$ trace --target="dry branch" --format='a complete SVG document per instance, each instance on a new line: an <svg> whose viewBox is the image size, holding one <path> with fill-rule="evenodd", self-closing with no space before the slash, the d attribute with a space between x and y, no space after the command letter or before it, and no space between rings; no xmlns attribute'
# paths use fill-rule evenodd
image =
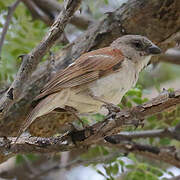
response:
<svg viewBox="0 0 180 180"><path fill-rule="evenodd" d="M180 50L173 49L169 49L168 52L161 56L158 60L164 62L166 62L174 64L180 65Z"/></svg>
<svg viewBox="0 0 180 180"><path fill-rule="evenodd" d="M42 9L42 11L43 11L51 18L51 22L52 20L53 22L56 17L58 13L59 14L62 10L62 5L56 1L54 0L32 0L38 7ZM74 25L78 28L84 30L88 28L88 26L94 22L95 21L83 14L84 15L78 15L76 14L71 18L70 23Z"/></svg>
<svg viewBox="0 0 180 180"><path fill-rule="evenodd" d="M0 107L1 111L5 110L11 105L12 101L16 101L19 97L23 91L23 86L36 68L42 58L56 42L62 33L63 33L64 29L68 22L70 18L79 7L81 2L81 0L75 1L76 0L72 0L68 2L71 3L65 8L67 9L64 8L59 15L56 20L53 24L44 38L29 54L23 56L22 59L23 61L20 68L14 81L7 92L1 99L0 103Z"/></svg>
<svg viewBox="0 0 180 180"><path fill-rule="evenodd" d="M142 156L150 159L162 161L177 167L180 168L180 156L178 156L177 149L173 146L161 147L157 147L148 145L144 145L130 141L126 141L122 142L122 141L116 144L108 143L102 143L102 145L105 145L109 147L116 148L120 150L124 150L127 153L133 153L137 155L141 155Z"/></svg>
<svg viewBox="0 0 180 180"><path fill-rule="evenodd" d="M128 132L121 132L117 135L112 136L109 138L111 138L116 141L116 140L119 141L122 139L124 139L125 141L125 139L129 140L141 138L169 138L174 139L178 141L180 141L180 123L174 127L167 128L163 129L149 130L140 131Z"/></svg>
<svg viewBox="0 0 180 180"><path fill-rule="evenodd" d="M59 13L61 12L63 8L61 4L58 2L54 0L20 0L24 2L24 3L30 11L33 17L41 20L48 25L51 25L54 21ZM78 28L84 30L88 28L88 26L94 22L94 20L93 20L86 15L79 15L75 14L70 20L70 23L74 25Z"/></svg>
<svg viewBox="0 0 180 180"><path fill-rule="evenodd" d="M119 112L113 112L113 116L109 117L109 116L105 117L104 121L95 124L89 127L82 130L78 130L72 131L61 137L51 138L27 137L21 137L17 143L18 144L14 144L15 138L0 138L0 150L1 154L10 153L16 154L19 153L52 153L62 151L68 151L74 149L78 149L95 144L101 143L103 139L114 144L121 142L122 138L116 139L116 141L112 138L116 137L111 135L117 134L121 130L123 126L136 123L140 120L142 121L146 117L163 111L180 104L180 90L178 90L173 93L168 93L166 92L153 99L145 104L134 107L128 110L123 110ZM125 147L136 152L140 146L131 142L133 146L129 148L130 146L125 145ZM170 159L165 160L162 157L163 150L159 149L158 154L160 160L160 157L163 161L171 163ZM158 158L153 154L148 155L147 149L139 153L142 155L149 156L153 158ZM175 159L175 154L167 154L169 158L173 156ZM180 164L173 163L180 168ZM179 125L174 129L178 130ZM125 141L131 141L126 139Z"/></svg>

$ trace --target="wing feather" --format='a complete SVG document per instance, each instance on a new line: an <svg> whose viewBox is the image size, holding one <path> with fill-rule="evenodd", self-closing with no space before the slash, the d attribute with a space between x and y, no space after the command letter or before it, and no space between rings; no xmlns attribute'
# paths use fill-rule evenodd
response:
<svg viewBox="0 0 180 180"><path fill-rule="evenodd" d="M117 49L113 49L110 47L105 47L107 48L103 48L93 51L92 51L81 56L73 63L65 69L56 74L54 78L43 88L40 95L35 98L35 100L41 99L42 98L53 93L60 91L65 88L73 87L77 86L93 81L97 79L102 75L107 73L101 73L104 72L111 71L112 68L116 65L122 62L124 58L121 51Z"/></svg>

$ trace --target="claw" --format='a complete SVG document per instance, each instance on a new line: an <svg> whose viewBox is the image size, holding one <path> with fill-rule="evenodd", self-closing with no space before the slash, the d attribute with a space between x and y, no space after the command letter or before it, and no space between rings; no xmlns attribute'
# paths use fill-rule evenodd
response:
<svg viewBox="0 0 180 180"><path fill-rule="evenodd" d="M144 123L139 121L140 120L136 121L134 125L135 127L136 130L140 125L142 129L144 127Z"/></svg>
<svg viewBox="0 0 180 180"><path fill-rule="evenodd" d="M74 108L67 106L65 108L66 111L72 114L75 118L76 119L80 122L83 128L85 128L89 127L89 126L85 124L81 118L79 118L79 116L77 114L76 110ZM72 124L71 122L71 125L72 126L75 126L73 125ZM76 129L75 127L74 129Z"/></svg>
<svg viewBox="0 0 180 180"><path fill-rule="evenodd" d="M111 103L106 103L103 105L101 106L104 107L109 111L109 114L112 114L112 112L116 112L116 113L121 111L119 107L118 106Z"/></svg>

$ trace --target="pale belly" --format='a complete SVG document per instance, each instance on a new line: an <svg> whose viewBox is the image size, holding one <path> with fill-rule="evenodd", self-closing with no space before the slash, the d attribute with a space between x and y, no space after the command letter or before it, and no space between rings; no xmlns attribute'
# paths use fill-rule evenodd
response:
<svg viewBox="0 0 180 180"><path fill-rule="evenodd" d="M102 78L92 83L90 87L92 94L100 98L105 101L115 104L121 103L120 102L124 94L133 86L134 86L137 80L137 74L134 67L132 66L134 66L131 62L127 62L123 64L123 68L118 72L112 74L108 76Z"/></svg>
<svg viewBox="0 0 180 180"><path fill-rule="evenodd" d="M99 98L101 100L118 105L124 95L129 89L135 85L138 77L138 73L135 69L133 64L129 61L124 61L126 62L123 62L121 70L110 75L104 77L89 84L88 87L88 92L86 91L79 93L72 93L67 103L68 106L71 106L77 109L80 113L99 112L100 109L103 103L99 101L92 98L88 93L89 93L94 96Z"/></svg>

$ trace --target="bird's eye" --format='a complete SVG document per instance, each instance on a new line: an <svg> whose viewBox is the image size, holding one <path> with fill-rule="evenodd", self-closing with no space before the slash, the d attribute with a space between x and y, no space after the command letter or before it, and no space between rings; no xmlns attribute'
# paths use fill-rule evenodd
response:
<svg viewBox="0 0 180 180"><path fill-rule="evenodd" d="M133 45L138 49L142 49L143 47L142 43L140 41L137 41L133 42Z"/></svg>

